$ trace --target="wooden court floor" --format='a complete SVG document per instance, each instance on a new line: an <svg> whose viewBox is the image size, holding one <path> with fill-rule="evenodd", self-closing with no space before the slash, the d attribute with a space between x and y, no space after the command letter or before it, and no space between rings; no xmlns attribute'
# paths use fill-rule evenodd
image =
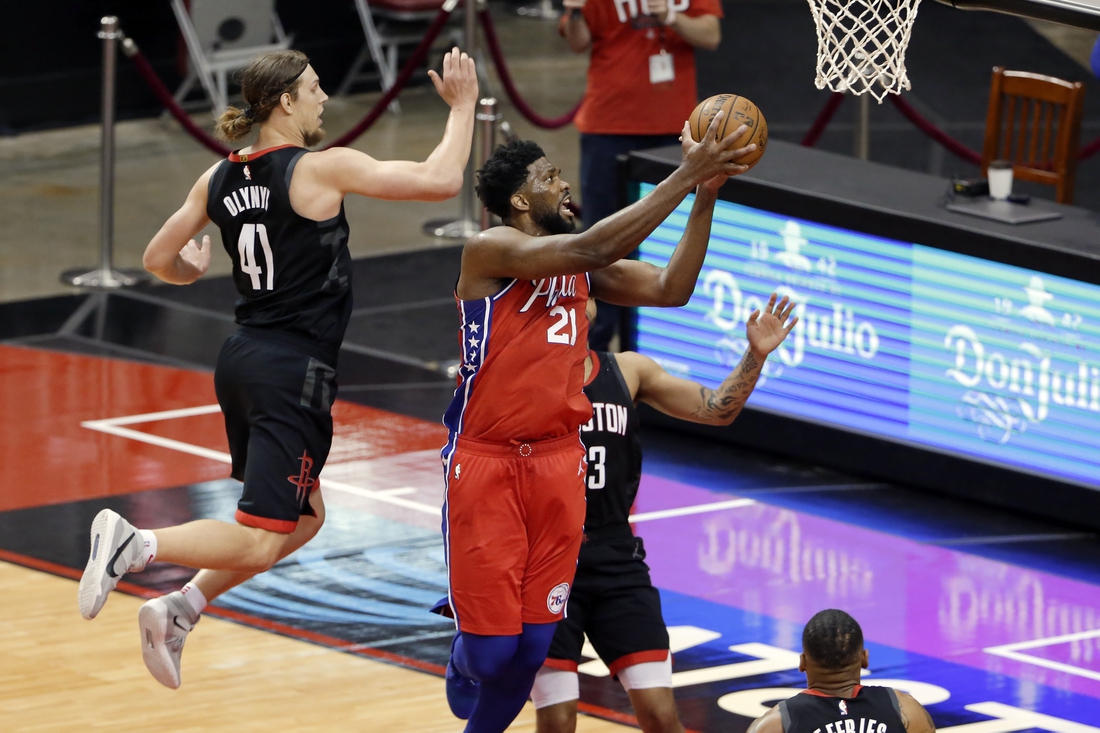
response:
<svg viewBox="0 0 1100 733"><path fill-rule="evenodd" d="M96 730L189 732L194 731L416 731L426 733L459 732L464 725L448 711L441 678L326 648L212 617L203 617L200 632L189 638L183 660L184 684L178 691L166 690L151 678L141 660L136 618L141 599L116 592L94 622L83 621L76 609L76 581L0 562L0 714L0 732L17 732ZM599 733L628 729L623 725L579 715L578 732ZM534 712L530 703L510 730L534 731Z"/></svg>

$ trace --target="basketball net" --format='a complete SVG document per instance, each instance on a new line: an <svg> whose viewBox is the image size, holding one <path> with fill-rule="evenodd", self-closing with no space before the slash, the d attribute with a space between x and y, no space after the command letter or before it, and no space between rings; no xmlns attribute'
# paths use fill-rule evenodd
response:
<svg viewBox="0 0 1100 733"><path fill-rule="evenodd" d="M920 0L808 0L817 26L818 46L816 85L819 89L828 88L836 92L850 92L856 96L869 92L880 104L888 93L898 94L911 88L905 69L905 54Z"/></svg>

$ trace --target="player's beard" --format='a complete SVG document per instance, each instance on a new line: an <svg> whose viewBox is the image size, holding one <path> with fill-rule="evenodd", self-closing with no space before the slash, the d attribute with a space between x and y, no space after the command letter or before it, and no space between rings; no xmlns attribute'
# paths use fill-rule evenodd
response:
<svg viewBox="0 0 1100 733"><path fill-rule="evenodd" d="M311 148L319 144L324 138L326 134L324 128L319 126L312 131L302 130L304 147Z"/></svg>
<svg viewBox="0 0 1100 733"><path fill-rule="evenodd" d="M572 233L576 227L576 223L575 219L568 219L560 214L560 207L542 209L540 206L538 211L534 212L533 219L535 224L544 230L550 235L567 234Z"/></svg>

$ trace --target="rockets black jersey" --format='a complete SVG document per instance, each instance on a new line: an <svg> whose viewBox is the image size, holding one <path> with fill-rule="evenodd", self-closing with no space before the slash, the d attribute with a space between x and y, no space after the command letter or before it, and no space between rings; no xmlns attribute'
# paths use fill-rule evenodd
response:
<svg viewBox="0 0 1100 733"><path fill-rule="evenodd" d="M613 354L593 351L595 375L583 389L593 408L593 418L581 428L581 438L587 452L588 466L586 480L587 507L585 525L586 533L619 524L629 533L629 514L638 490L641 474L642 456L639 434L639 417L625 381Z"/></svg>
<svg viewBox="0 0 1100 733"><path fill-rule="evenodd" d="M854 698L829 697L809 692L802 692L780 703L779 707L784 733L906 733L901 718L900 705L895 693L890 687L858 686Z"/></svg>
<svg viewBox="0 0 1100 733"><path fill-rule="evenodd" d="M338 216L319 222L299 216L290 205L289 187L295 166L307 150L294 146L283 146L245 155L232 154L214 170L209 182L207 213L221 231L224 248L232 259L234 280L241 297L236 306L237 323L260 331L283 333L309 343L333 366L351 314L351 260L347 245L349 229L342 205Z"/></svg>

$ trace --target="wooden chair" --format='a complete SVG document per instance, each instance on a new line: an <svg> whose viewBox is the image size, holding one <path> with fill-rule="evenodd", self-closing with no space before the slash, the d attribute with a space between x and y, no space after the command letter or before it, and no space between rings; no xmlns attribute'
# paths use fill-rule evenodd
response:
<svg viewBox="0 0 1100 733"><path fill-rule="evenodd" d="M1084 86L1079 82L1071 82L1047 76L995 67L993 72L985 135L981 175L987 175L989 162L1002 159L1012 162L1014 178L1056 186L1056 201L1065 204L1072 204L1083 106Z"/></svg>

